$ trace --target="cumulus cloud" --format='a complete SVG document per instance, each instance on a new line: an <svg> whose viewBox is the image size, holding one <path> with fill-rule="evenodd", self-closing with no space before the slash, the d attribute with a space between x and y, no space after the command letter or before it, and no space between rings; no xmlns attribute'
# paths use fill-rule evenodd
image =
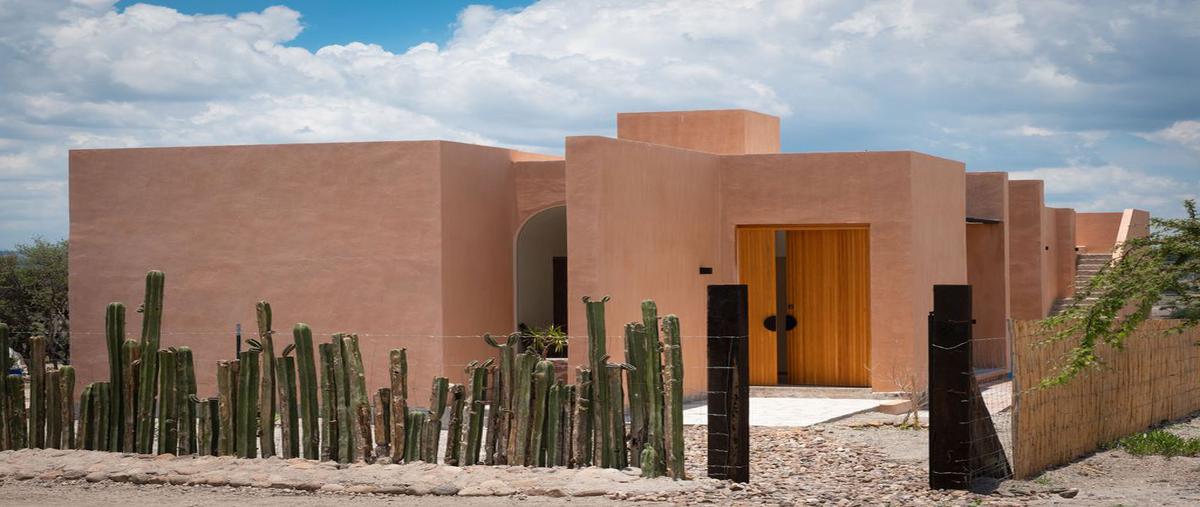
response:
<svg viewBox="0 0 1200 507"><path fill-rule="evenodd" d="M439 138L559 153L564 134L611 134L617 111L743 107L784 116L785 146L792 150L916 149L959 159L976 169L1064 168L1070 160L1086 160L1089 167L1107 167L1103 155L1081 156L1141 132L1153 142L1195 147L1195 118L1200 117L1200 71L1179 63L1194 60L1200 34L1187 20L1200 18L1200 3L1085 2L1073 0L960 3L919 0L838 1L746 0L610 0L603 2L544 0L514 11L474 5L461 11L450 39L388 50L367 40L311 50L291 43L303 28L303 13L285 6L229 15L192 15L145 3L117 10L113 0L0 0L0 155L0 249L37 233L58 237L66 233L66 151L70 148Z"/></svg>
<svg viewBox="0 0 1200 507"><path fill-rule="evenodd" d="M1169 127L1146 134L1142 134L1143 138L1153 141L1162 143L1178 145L1190 150L1200 155L1200 121L1190 120L1176 121Z"/></svg>
<svg viewBox="0 0 1200 507"><path fill-rule="evenodd" d="M1063 167L1041 168L1010 173L1010 179L1044 179L1048 205L1074 208L1080 211L1110 211L1128 208L1152 209L1177 213L1182 210L1181 204L1184 199L1195 199L1200 193L1200 180L1187 181L1114 165L1091 166L1078 165Z"/></svg>

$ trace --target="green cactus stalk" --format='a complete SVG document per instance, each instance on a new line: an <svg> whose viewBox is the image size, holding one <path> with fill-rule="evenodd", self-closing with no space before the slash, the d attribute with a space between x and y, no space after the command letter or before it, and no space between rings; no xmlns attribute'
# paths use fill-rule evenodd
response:
<svg viewBox="0 0 1200 507"><path fill-rule="evenodd" d="M341 463L349 463L355 460L355 443L351 412L350 385L348 369L346 364L348 357L343 339L344 334L340 333L334 335L331 350L335 375L334 386L336 390L337 410L336 420L338 425L337 461Z"/></svg>
<svg viewBox="0 0 1200 507"><path fill-rule="evenodd" d="M122 380L120 392L121 418L121 435L120 443L122 451L130 453L136 452L136 430L137 412L136 399L138 376L140 365L139 353L141 349L137 340L127 339L122 343L121 352L121 372Z"/></svg>
<svg viewBox="0 0 1200 507"><path fill-rule="evenodd" d="M435 377L432 382L428 416L425 421L421 436L422 445L419 459L428 463L437 463L437 452L441 429L442 420L446 406L449 383L447 377Z"/></svg>
<svg viewBox="0 0 1200 507"><path fill-rule="evenodd" d="M137 441L136 452L148 454L153 452L153 443L155 435L154 418L157 385L156 378L158 374L157 362L160 343L165 275L160 271L149 271L146 276L145 295L144 301L139 309L143 316L139 356L141 360L138 384L136 437Z"/></svg>
<svg viewBox="0 0 1200 507"><path fill-rule="evenodd" d="M450 411L447 442L443 459L443 464L454 466L466 466L460 460L459 456L462 449L462 441L458 436L462 433L464 404L464 386L460 384L453 384L449 387Z"/></svg>
<svg viewBox="0 0 1200 507"><path fill-rule="evenodd" d="M320 445L318 392L319 388L314 357L312 332L308 325L299 322L294 328L293 334L296 353L296 363L298 387L298 406L302 435L300 440L302 454L304 458L313 460L320 459Z"/></svg>
<svg viewBox="0 0 1200 507"><path fill-rule="evenodd" d="M561 395L564 386L559 382L551 385L548 391L546 404L544 448L539 466L545 466L552 467L557 465L561 451L559 447L561 406Z"/></svg>
<svg viewBox="0 0 1200 507"><path fill-rule="evenodd" d="M666 335L665 351L668 365L664 374L665 391L664 396L667 406L664 412L664 422L667 432L665 443L665 454L667 474L677 481L686 479L684 464L683 407L683 392L684 372L679 319L674 315L667 315L663 320L662 330Z"/></svg>
<svg viewBox="0 0 1200 507"><path fill-rule="evenodd" d="M98 382L97 387L98 391L93 391L96 397L94 415L97 420L96 425L96 436L95 449L102 451L111 451L109 440L111 434L109 430L111 423L109 417L110 413L109 408L111 400L111 385L106 382Z"/></svg>
<svg viewBox="0 0 1200 507"><path fill-rule="evenodd" d="M8 375L6 382L7 394L10 411L7 425L9 430L12 449L21 449L26 447L27 441L26 427L27 428L24 380L21 375Z"/></svg>
<svg viewBox="0 0 1200 507"><path fill-rule="evenodd" d="M491 334L486 334L482 337L487 345L500 349L499 378L500 397L493 403L497 413L496 442L493 458L494 463L499 465L510 464L510 441L515 430L512 424L513 412L513 393L516 381L515 372L516 368L515 349L519 339L519 334L513 333L506 337L506 341L502 344L495 341Z"/></svg>
<svg viewBox="0 0 1200 507"><path fill-rule="evenodd" d="M196 438L196 427L197 409L195 403L197 389L194 371L194 361L192 352L189 347L182 346L177 348L175 361L177 374L175 399L176 403L177 437L177 452L181 455L195 454L198 448Z"/></svg>
<svg viewBox="0 0 1200 507"><path fill-rule="evenodd" d="M640 459L642 463L651 464L657 462L659 459L653 446L645 446L641 453ZM641 476L647 478L652 478L661 477L661 470L655 466L646 466L641 469Z"/></svg>
<svg viewBox="0 0 1200 507"><path fill-rule="evenodd" d="M408 433L406 437L405 462L410 463L421 460L420 455L422 444L421 440L422 432L428 415L427 411L419 409L410 409L406 426Z"/></svg>
<svg viewBox="0 0 1200 507"><path fill-rule="evenodd" d="M92 411L92 399L91 394L94 387L94 383L88 383L81 392L80 401L80 409L79 426L76 441L76 449L93 450L91 440L94 430L91 417Z"/></svg>
<svg viewBox="0 0 1200 507"><path fill-rule="evenodd" d="M177 423L178 411L176 384L178 377L175 359L175 348L170 348L158 351L159 381L159 389L158 426L159 430L158 443L158 454L176 454L178 439Z"/></svg>
<svg viewBox="0 0 1200 507"><path fill-rule="evenodd" d="M354 460L369 462L373 462L373 452L369 395L366 387L365 372L357 334L350 334L343 338L344 345L343 350L350 390L350 404L348 408L351 419L354 450Z"/></svg>
<svg viewBox="0 0 1200 507"><path fill-rule="evenodd" d="M28 365L30 380L30 399L28 440L30 448L45 448L46 411L45 398L46 391L45 370L45 338L41 336L32 336L30 340L30 361Z"/></svg>
<svg viewBox="0 0 1200 507"><path fill-rule="evenodd" d="M375 453L376 459L387 457L390 459L390 441L391 422L390 411L391 389L386 387L378 389L373 400L374 426L376 450Z"/></svg>
<svg viewBox="0 0 1200 507"><path fill-rule="evenodd" d="M390 412L391 425L390 430L391 456L392 462L397 464L403 462L406 456L407 426L409 410L407 402L408 392L407 367L407 358L406 349L394 349L389 352L389 377L391 389Z"/></svg>
<svg viewBox="0 0 1200 507"><path fill-rule="evenodd" d="M288 355L293 347L289 345L284 350L281 357L275 361L275 372L280 423L281 447L282 456L286 459L299 457L300 439L298 413L298 405L296 397L296 379L295 358Z"/></svg>
<svg viewBox="0 0 1200 507"><path fill-rule="evenodd" d="M106 330L106 345L108 354L109 382L113 393L119 397L123 395L124 391L123 385L125 377L124 373L123 350L125 339L125 325L126 313L124 303L114 302L107 305L105 318ZM123 424L112 424L110 429L114 433L109 436L110 441L116 444L116 450L122 449L124 437ZM109 417L111 421L124 421L123 408L123 398L117 398L121 400L111 403Z"/></svg>
<svg viewBox="0 0 1200 507"><path fill-rule="evenodd" d="M662 346L659 340L657 307L655 301L645 299L642 303L643 323L634 326L634 332L640 336L643 349L640 359L645 362L646 372L642 377L646 385L646 438L642 446L651 445L655 448L654 456L658 459L653 464L641 463L643 469L649 466L654 467L656 476L664 474L665 466L663 409L664 405L664 386L662 372Z"/></svg>
<svg viewBox="0 0 1200 507"><path fill-rule="evenodd" d="M101 445L103 434L101 423L101 414L103 407L101 403L101 392L103 389L103 382L95 382L90 393L89 401L91 408L89 418L89 430L88 449L100 451L104 450Z"/></svg>
<svg viewBox="0 0 1200 507"><path fill-rule="evenodd" d="M11 430L9 424L11 413L8 397L8 373L11 367L9 352L10 348L9 337L9 325L0 322L0 359L0 450L13 450Z"/></svg>
<svg viewBox="0 0 1200 507"><path fill-rule="evenodd" d="M560 393L560 398L562 401L560 420L560 431L559 444L560 448L556 465L565 467L570 466L573 453L573 445L574 413L576 394L576 386L573 384L567 384Z"/></svg>
<svg viewBox="0 0 1200 507"><path fill-rule="evenodd" d="M606 296L597 301L592 301L586 295L584 298L589 350L589 364L595 378L593 385L592 402L593 429L596 448L602 450L596 460L601 468L613 467L611 450L616 444L611 441L612 431L612 422L610 418L610 387L605 369L608 356L606 349L606 337L604 304L610 299Z"/></svg>
<svg viewBox="0 0 1200 507"><path fill-rule="evenodd" d="M52 449L60 449L62 440L62 429L61 406L62 402L61 383L61 370L52 370L47 372L46 376L47 420L47 424L46 447Z"/></svg>
<svg viewBox="0 0 1200 507"><path fill-rule="evenodd" d="M490 388L488 397L487 432L484 454L484 464L490 466L496 464L498 446L499 418L501 407L499 402L501 394L501 372L499 367L488 368L487 374L490 380Z"/></svg>
<svg viewBox="0 0 1200 507"><path fill-rule="evenodd" d="M233 455L235 451L235 435L234 431L235 421L235 399L234 394L237 388L237 381L232 365L233 361L221 360L217 362L217 386L218 390L217 405L218 413L216 455L221 456Z"/></svg>
<svg viewBox="0 0 1200 507"><path fill-rule="evenodd" d="M625 336L625 353L626 359L634 368L628 372L628 386L630 421L629 443L630 457L630 464L635 467L641 467L640 456L646 437L647 418L645 373L648 369L646 364L644 347L642 343L644 336L637 332L635 323L627 323L624 328Z"/></svg>
<svg viewBox="0 0 1200 507"><path fill-rule="evenodd" d="M544 451L548 395L554 379L553 363L548 360L542 359L536 363L532 379L532 396L530 438L525 464L529 466L545 466Z"/></svg>
<svg viewBox="0 0 1200 507"><path fill-rule="evenodd" d="M463 466L479 464L479 453L482 445L485 405L484 395L488 376L488 372L493 360L489 359L480 364L474 363L467 370L469 378L469 393L466 402L466 431L462 433L462 440L461 447L463 456L461 462Z"/></svg>
<svg viewBox="0 0 1200 507"><path fill-rule="evenodd" d="M516 355L516 362L517 366L514 372L513 407L513 414L508 451L508 465L525 466L530 465L529 456L530 431L532 427L533 372L539 357L529 352Z"/></svg>
<svg viewBox="0 0 1200 507"><path fill-rule="evenodd" d="M609 406L612 435L610 441L614 444L610 450L610 461L615 469L623 469L628 466L626 447L625 420L624 395L622 384L622 371L632 367L627 364L607 364L607 371L610 393L613 398Z"/></svg>
<svg viewBox="0 0 1200 507"><path fill-rule="evenodd" d="M259 414L260 422L260 445L262 457L276 456L275 441L275 420L277 415L275 353L273 342L272 312L270 304L266 301L259 301L256 305L256 316L262 353L260 360L262 370L260 374Z"/></svg>
<svg viewBox="0 0 1200 507"><path fill-rule="evenodd" d="M340 439L338 434L339 424L337 420L339 403L337 399L336 370L334 366L335 348L332 343L322 343L317 346L321 367L320 385L321 389L321 437L320 460L324 461L337 460L339 456L338 444Z"/></svg>
<svg viewBox="0 0 1200 507"><path fill-rule="evenodd" d="M593 465L593 437L592 424L595 419L591 414L592 410L591 396L592 378L590 369L579 366L576 370L576 383L573 422L573 432L572 453L570 465L573 468L581 468Z"/></svg>
<svg viewBox="0 0 1200 507"><path fill-rule="evenodd" d="M210 411L210 399L198 399L194 400L198 417L197 430L197 454L201 456L211 455L213 442L214 428L214 421Z"/></svg>
<svg viewBox="0 0 1200 507"><path fill-rule="evenodd" d="M66 365L61 368L61 385L60 418L63 429L62 442L62 449L76 449L76 439L74 401L74 390L76 379L74 366ZM4 393L0 392L0 398L5 398ZM0 374L0 378L7 376Z"/></svg>
<svg viewBox="0 0 1200 507"><path fill-rule="evenodd" d="M235 432L237 456L244 458L258 458L257 438L258 428L258 396L260 384L259 376L260 372L259 359L260 352L256 350L249 350L241 353L239 361L237 405L236 411L237 425Z"/></svg>

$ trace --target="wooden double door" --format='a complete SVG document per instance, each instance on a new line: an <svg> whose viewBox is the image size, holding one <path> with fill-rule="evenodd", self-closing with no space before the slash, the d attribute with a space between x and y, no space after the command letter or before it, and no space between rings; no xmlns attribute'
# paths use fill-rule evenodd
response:
<svg viewBox="0 0 1200 507"><path fill-rule="evenodd" d="M753 385L783 384L837 386L870 386L870 294L869 229L865 226L840 226L742 226L737 230L737 251L740 283L748 285L750 332L750 380Z"/></svg>

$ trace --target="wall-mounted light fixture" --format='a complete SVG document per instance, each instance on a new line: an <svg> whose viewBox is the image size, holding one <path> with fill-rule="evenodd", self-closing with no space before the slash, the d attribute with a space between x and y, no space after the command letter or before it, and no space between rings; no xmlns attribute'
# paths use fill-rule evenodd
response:
<svg viewBox="0 0 1200 507"><path fill-rule="evenodd" d="M699 269L699 274L704 275L709 275L713 273L713 269L712 267L700 266Z"/></svg>

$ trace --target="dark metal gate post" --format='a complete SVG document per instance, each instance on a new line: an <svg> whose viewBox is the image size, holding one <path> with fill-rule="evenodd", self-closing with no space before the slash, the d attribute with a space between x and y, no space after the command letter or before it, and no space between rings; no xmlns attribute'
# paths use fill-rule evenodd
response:
<svg viewBox="0 0 1200 507"><path fill-rule="evenodd" d="M965 489L969 488L971 406L968 400L972 392L971 343L971 289L969 285L934 285L934 308L929 317L929 369L928 380L929 402L929 443L930 487L936 489Z"/></svg>
<svg viewBox="0 0 1200 507"><path fill-rule="evenodd" d="M745 483L749 482L749 435L748 412L749 389L748 344L748 293L746 285L709 285L707 297L708 439L708 477Z"/></svg>

